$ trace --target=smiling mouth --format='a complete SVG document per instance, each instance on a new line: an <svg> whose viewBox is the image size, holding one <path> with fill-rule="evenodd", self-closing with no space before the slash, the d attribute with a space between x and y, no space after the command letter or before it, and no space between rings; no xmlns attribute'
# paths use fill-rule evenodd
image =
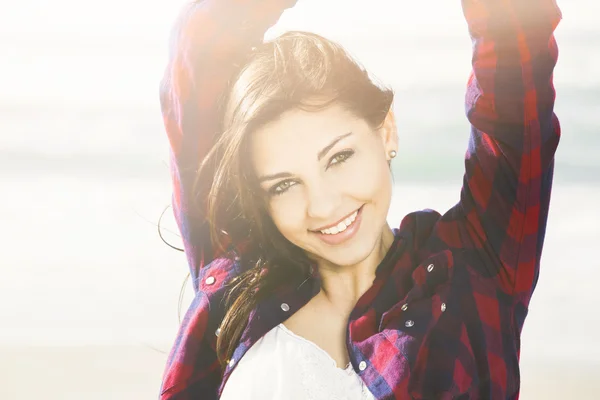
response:
<svg viewBox="0 0 600 400"><path fill-rule="evenodd" d="M360 210L360 208L335 225L328 227L329 228L316 230L313 232L319 232L325 235L335 235L345 231L354 224L355 221Z"/></svg>

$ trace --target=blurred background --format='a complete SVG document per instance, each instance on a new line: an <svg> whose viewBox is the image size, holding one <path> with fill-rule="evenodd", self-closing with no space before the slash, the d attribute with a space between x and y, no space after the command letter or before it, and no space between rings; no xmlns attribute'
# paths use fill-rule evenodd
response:
<svg viewBox="0 0 600 400"><path fill-rule="evenodd" d="M106 0L92 3L69 0L4 2L0 6L0 244L0 399L149 399L157 396L165 360L178 326L178 298L187 270L185 257L159 241L156 224L163 209L169 204L171 191L167 161L168 147L158 104L158 85L166 61L168 32L183 1ZM522 337L522 399L600 399L600 313L595 305L600 262L595 254L600 236L600 32L597 2L590 0L560 0L564 18L557 31L561 55L555 76L557 95L556 111L562 122L563 136L557 156L555 185L540 279ZM272 36L289 29L311 30L343 43L378 79L394 87L401 144L394 166L396 185L390 222L396 226L407 212L430 207L443 212L458 200L468 129L463 102L465 84L470 68L470 43L459 0L405 1L300 0L266 36ZM162 225L169 241L179 245L172 216L168 211ZM183 298L183 312L192 298L189 286Z"/></svg>

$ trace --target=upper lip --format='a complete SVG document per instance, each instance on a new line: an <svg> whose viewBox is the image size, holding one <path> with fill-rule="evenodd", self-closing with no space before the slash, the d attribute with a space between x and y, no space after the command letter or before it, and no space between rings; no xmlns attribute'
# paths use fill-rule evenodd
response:
<svg viewBox="0 0 600 400"><path fill-rule="evenodd" d="M336 226L340 224L339 223L344 221L350 216L359 210L360 208L358 209L353 211L348 214L339 220L335 223L325 226L316 229L313 231L322 231Z"/></svg>

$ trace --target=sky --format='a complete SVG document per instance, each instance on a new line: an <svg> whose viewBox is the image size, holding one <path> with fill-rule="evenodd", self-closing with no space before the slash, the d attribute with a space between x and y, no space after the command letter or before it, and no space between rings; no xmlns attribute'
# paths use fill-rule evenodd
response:
<svg viewBox="0 0 600 400"><path fill-rule="evenodd" d="M45 1L34 0L26 2L4 2L0 7L0 48L5 56L0 71L0 106L22 106L35 104L53 107L90 105L120 107L156 107L156 89L166 62L168 37L171 25L183 1L106 0L101 2L87 2L68 0ZM386 39L402 38L404 48L402 56L411 57L410 47L416 48L428 37L433 38L459 36L469 41L459 0L407 1L373 0L367 1L315 0L300 0L296 7L285 13L279 22L266 36L271 37L286 30L299 29L314 31L343 44L361 60L374 60L366 67L378 76L394 78L394 84L410 83L428 72L430 83L437 84L460 71L468 71L468 47L440 49L430 54L421 54L425 68L410 68L416 64L407 63L401 74L387 69L382 57L401 56L395 48L374 49L373 43L385 43ZM575 37L591 31L600 47L600 40L595 17L600 6L592 0L565 0L560 3L565 18L556 34ZM576 82L584 73L584 82L600 82L600 76L594 72L600 68L600 56L589 55L591 62L565 65L565 71L577 70L577 74L567 72L558 78ZM437 62L441 51L447 51L450 64L439 70ZM576 57L563 57L568 61Z"/></svg>
<svg viewBox="0 0 600 400"><path fill-rule="evenodd" d="M105 0L101 2L90 2L71 0L31 0L26 2L12 1L0 5L0 34L22 33L26 37L34 37L38 34L77 34L77 36L116 36L143 37L160 39L184 1L180 0L167 1L161 0ZM347 0L300 0L298 4L286 19L286 23L317 27L322 30L323 25L332 25L336 31L355 31L362 28L367 32L376 27L393 30L409 30L428 25L432 28L438 30L462 24L459 0L406 1L372 0L367 1ZM576 17L577 25L580 30L592 29L597 26L597 2L590 0L564 0L558 2L564 15L572 20ZM331 15L341 16L332 20Z"/></svg>

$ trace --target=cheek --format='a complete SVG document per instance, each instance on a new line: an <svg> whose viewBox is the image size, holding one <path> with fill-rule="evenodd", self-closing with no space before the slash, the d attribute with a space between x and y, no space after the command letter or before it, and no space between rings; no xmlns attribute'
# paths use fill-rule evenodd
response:
<svg viewBox="0 0 600 400"><path fill-rule="evenodd" d="M305 209L300 193L286 193L280 197L272 199L269 206L269 213L275 225L284 237L294 243L295 243L294 236L304 232L306 229L305 225L304 210Z"/></svg>
<svg viewBox="0 0 600 400"><path fill-rule="evenodd" d="M354 163L349 163L343 174L342 184L343 191L358 199L366 201L373 201L377 200L381 197L391 196L391 177L389 167L385 159L372 152L360 155Z"/></svg>

